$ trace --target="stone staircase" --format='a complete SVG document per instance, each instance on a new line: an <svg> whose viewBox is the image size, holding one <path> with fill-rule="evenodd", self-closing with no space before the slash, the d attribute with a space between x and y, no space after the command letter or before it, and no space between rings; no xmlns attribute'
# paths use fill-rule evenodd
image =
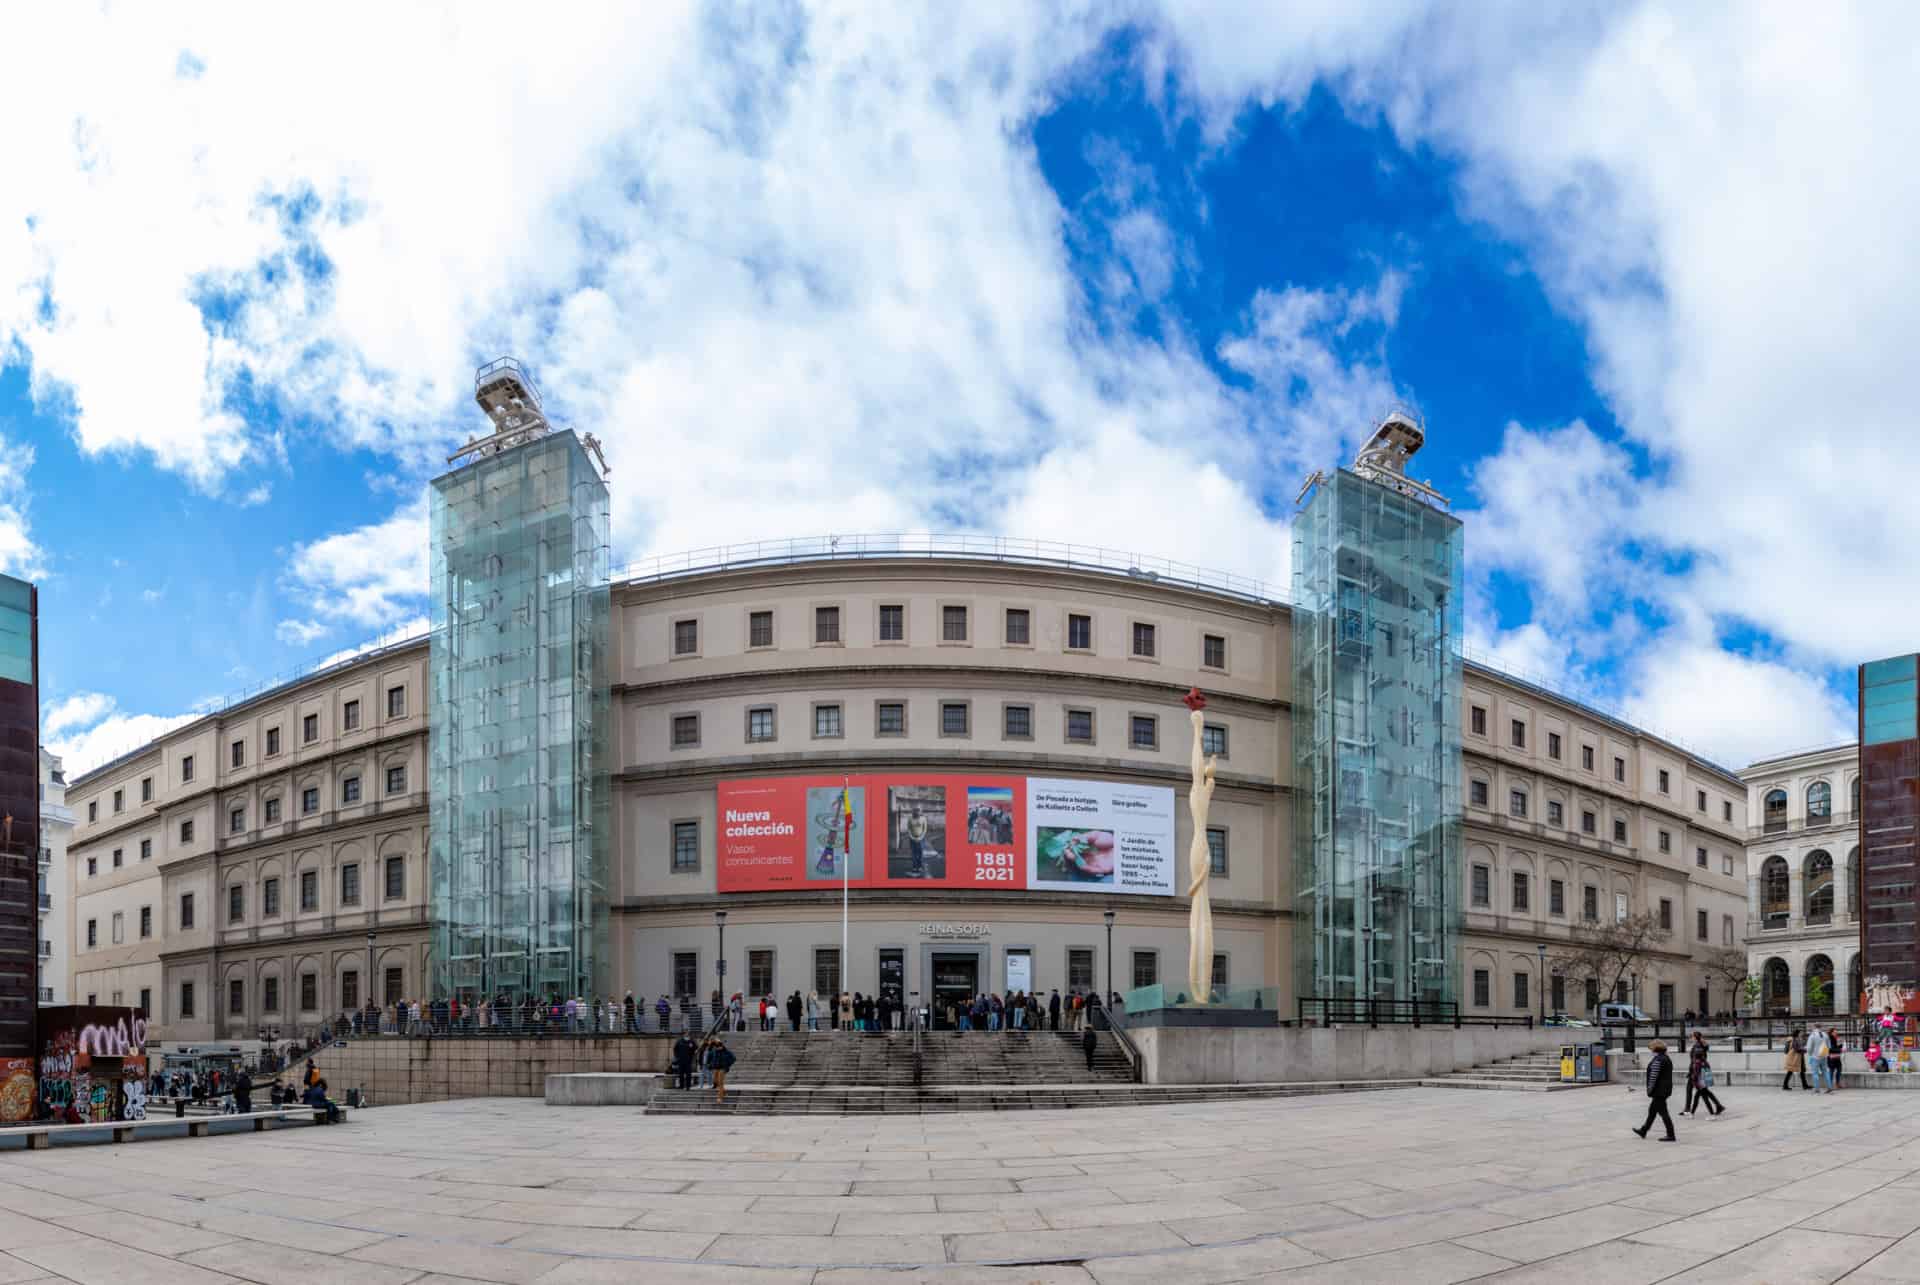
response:
<svg viewBox="0 0 1920 1285"><path fill-rule="evenodd" d="M1481 1065L1424 1081L1429 1087L1537 1092L1549 1092L1592 1086L1561 1081L1560 1060L1557 1053L1541 1052Z"/></svg>
<svg viewBox="0 0 1920 1285"><path fill-rule="evenodd" d="M1092 1084L1081 1087L1044 1086L881 1088L852 1088L841 1086L729 1089L726 1105L715 1103L712 1090L659 1091L644 1112L649 1115L913 1115L965 1112L1175 1105L1255 1098L1279 1098L1421 1087L1419 1080L1247 1085L1178 1085Z"/></svg>
<svg viewBox="0 0 1920 1285"><path fill-rule="evenodd" d="M770 1088L832 1086L838 1088L1123 1084L1132 1082L1131 1064L1110 1033L1100 1033L1091 1071L1079 1046L1080 1035L1066 1032L939 1032L922 1033L917 1060L912 1035L904 1032L733 1032L721 1036L737 1059L728 1077L733 1085Z"/></svg>

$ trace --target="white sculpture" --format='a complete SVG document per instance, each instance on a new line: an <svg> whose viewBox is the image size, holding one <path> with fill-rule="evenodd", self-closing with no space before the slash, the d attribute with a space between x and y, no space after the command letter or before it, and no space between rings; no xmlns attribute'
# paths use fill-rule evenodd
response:
<svg viewBox="0 0 1920 1285"><path fill-rule="evenodd" d="M1190 711L1192 731L1191 765L1192 779L1189 796L1192 831L1189 854L1190 947L1188 981L1192 1002L1202 1005L1209 1003L1212 981L1213 938L1209 891L1211 856L1207 840L1207 821L1215 780L1215 756L1202 756L1204 696L1194 687L1184 699Z"/></svg>

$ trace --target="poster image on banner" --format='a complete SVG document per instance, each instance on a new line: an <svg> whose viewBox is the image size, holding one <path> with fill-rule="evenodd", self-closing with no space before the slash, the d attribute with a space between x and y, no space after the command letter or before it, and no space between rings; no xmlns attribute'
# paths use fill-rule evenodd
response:
<svg viewBox="0 0 1920 1285"><path fill-rule="evenodd" d="M899 784L887 786L888 830L886 876L889 881L916 881L945 882L947 874L947 787L943 784Z"/></svg>
<svg viewBox="0 0 1920 1285"><path fill-rule="evenodd" d="M1027 887L1032 889L1172 896L1176 890L1176 857L1174 835L1175 793L1170 788L1081 780L1030 778L1027 783Z"/></svg>
<svg viewBox="0 0 1920 1285"><path fill-rule="evenodd" d="M854 815L849 848L842 786L813 786L806 790L805 807L809 825L809 858L806 865L806 879L812 881L841 882L844 876L847 882L859 884L865 877L865 787L849 785L844 793Z"/></svg>

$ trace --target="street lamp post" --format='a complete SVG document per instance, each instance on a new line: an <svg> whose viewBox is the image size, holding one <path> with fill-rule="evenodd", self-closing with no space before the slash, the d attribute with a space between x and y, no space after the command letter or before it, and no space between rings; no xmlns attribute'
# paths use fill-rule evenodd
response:
<svg viewBox="0 0 1920 1285"><path fill-rule="evenodd" d="M1373 927L1369 924L1360 928L1363 941L1363 961L1365 985L1365 996L1369 1025L1376 1024L1374 1004L1374 977L1372 967L1372 953Z"/></svg>
<svg viewBox="0 0 1920 1285"><path fill-rule="evenodd" d="M719 1001L724 1010L726 1002L725 988L726 960L724 946L724 933L727 914L726 910L716 910L714 915L718 934L718 955L716 965L717 988L719 995Z"/></svg>
<svg viewBox="0 0 1920 1285"><path fill-rule="evenodd" d="M1111 908L1104 912L1104 920L1106 929L1107 957L1106 961L1107 1001L1110 1003L1114 993L1112 986L1112 936L1115 917L1115 913Z"/></svg>
<svg viewBox="0 0 1920 1285"><path fill-rule="evenodd" d="M366 996L371 1001L375 993L375 953L376 933L371 927L366 934L367 949ZM368 1032L374 1034L378 1032Z"/></svg>
<svg viewBox="0 0 1920 1285"><path fill-rule="evenodd" d="M1546 946L1542 943L1537 945L1539 965L1536 976L1536 983L1540 991L1540 1007L1541 1023L1544 1027L1547 1014L1546 1006L1547 1002Z"/></svg>

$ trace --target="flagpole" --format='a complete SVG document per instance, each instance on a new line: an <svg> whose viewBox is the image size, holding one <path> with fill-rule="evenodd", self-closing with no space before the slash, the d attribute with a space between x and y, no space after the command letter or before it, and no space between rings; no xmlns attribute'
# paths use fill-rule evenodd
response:
<svg viewBox="0 0 1920 1285"><path fill-rule="evenodd" d="M851 963L849 953L848 925L849 883L850 877L852 821L850 787L850 777L843 777L843 789L844 829L845 839L842 865L843 883L842 932L842 991L847 991L846 981L850 976ZM835 1004L839 1002L836 995Z"/></svg>

